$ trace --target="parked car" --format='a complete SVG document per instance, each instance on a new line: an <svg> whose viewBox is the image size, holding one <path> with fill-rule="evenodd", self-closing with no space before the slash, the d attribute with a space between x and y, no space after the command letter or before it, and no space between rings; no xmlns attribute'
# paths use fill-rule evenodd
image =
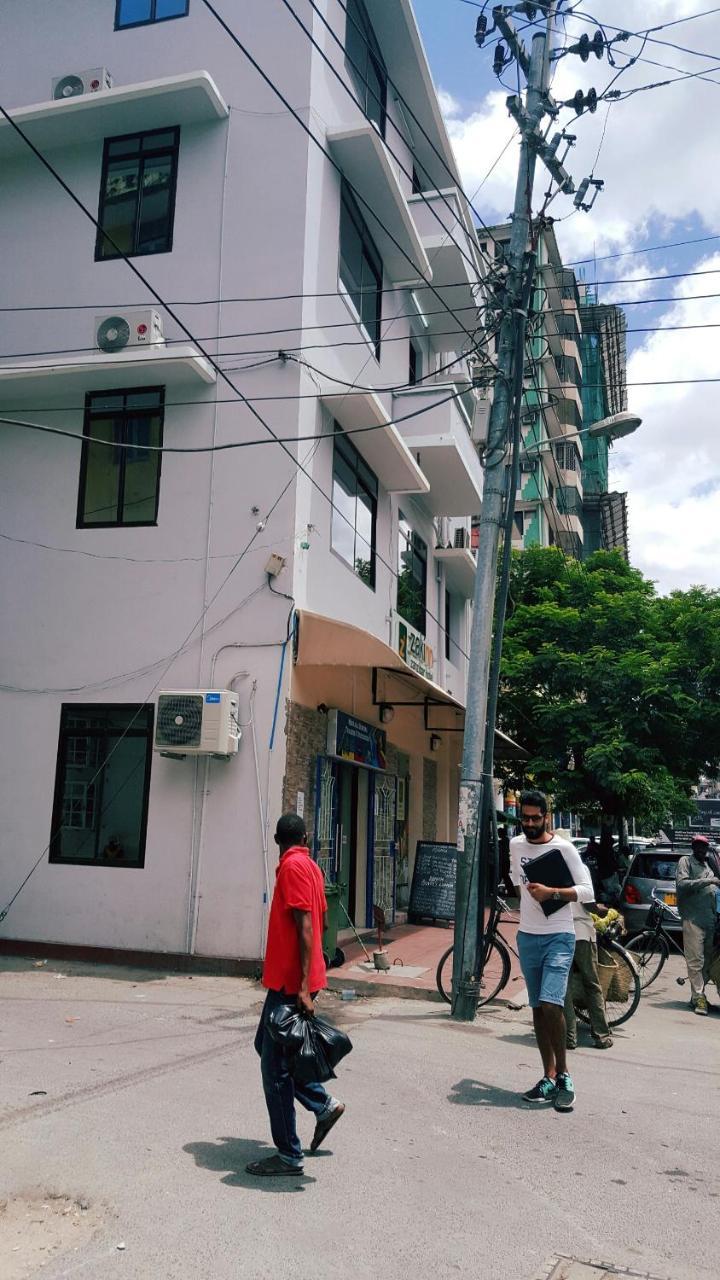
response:
<svg viewBox="0 0 720 1280"><path fill-rule="evenodd" d="M633 854L622 887L622 898L620 906L629 932L636 933L646 927L648 911L651 904L652 889L670 906L676 906L676 873L678 860L684 854L689 852L689 847L641 845ZM681 926L667 917L665 927L678 930Z"/></svg>

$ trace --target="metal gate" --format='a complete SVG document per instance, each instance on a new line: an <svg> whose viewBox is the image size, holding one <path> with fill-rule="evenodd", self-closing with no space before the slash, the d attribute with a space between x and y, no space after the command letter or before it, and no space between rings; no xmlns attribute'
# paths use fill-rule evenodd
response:
<svg viewBox="0 0 720 1280"><path fill-rule="evenodd" d="M382 908L388 923L393 923L395 916L396 867L397 778L393 775L381 773L371 773L368 872L367 924L373 924L373 905Z"/></svg>
<svg viewBox="0 0 720 1280"><path fill-rule="evenodd" d="M336 761L328 757L318 756L316 768L316 818L313 842L313 856L329 883L337 883L339 850L338 835L338 770Z"/></svg>

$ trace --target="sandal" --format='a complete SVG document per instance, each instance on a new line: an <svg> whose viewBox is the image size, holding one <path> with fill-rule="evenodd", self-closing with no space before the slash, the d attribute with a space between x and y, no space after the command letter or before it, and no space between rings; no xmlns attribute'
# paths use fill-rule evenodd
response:
<svg viewBox="0 0 720 1280"><path fill-rule="evenodd" d="M294 1176L294 1177L303 1176L304 1172L303 1167L292 1166L287 1163L277 1154L259 1161L252 1162L246 1165L246 1171L252 1175L260 1177Z"/></svg>

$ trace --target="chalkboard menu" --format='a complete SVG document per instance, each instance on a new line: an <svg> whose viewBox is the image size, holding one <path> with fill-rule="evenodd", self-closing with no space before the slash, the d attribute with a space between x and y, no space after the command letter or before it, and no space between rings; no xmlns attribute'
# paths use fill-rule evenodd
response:
<svg viewBox="0 0 720 1280"><path fill-rule="evenodd" d="M410 923L423 918L446 921L455 920L455 906L457 849L454 844L418 841L414 866L408 913Z"/></svg>

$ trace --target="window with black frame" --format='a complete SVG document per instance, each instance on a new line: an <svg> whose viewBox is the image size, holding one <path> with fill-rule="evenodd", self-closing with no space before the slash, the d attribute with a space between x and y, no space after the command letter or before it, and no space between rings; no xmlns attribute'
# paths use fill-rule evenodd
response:
<svg viewBox="0 0 720 1280"><path fill-rule="evenodd" d="M116 0L115 26L116 30L152 24L170 19L187 16L189 9L189 0Z"/></svg>
<svg viewBox="0 0 720 1280"><path fill-rule="evenodd" d="M92 393L86 396L84 438L81 461L77 522L79 528L118 526L154 525L157 520L162 453L157 451L163 445L164 387L154 387Z"/></svg>
<svg viewBox="0 0 720 1280"><path fill-rule="evenodd" d="M426 628L427 545L411 527L402 512L398 513L398 555L397 610L407 623L424 636Z"/></svg>
<svg viewBox="0 0 720 1280"><path fill-rule="evenodd" d="M345 45L346 61L360 99L360 104L366 117L375 124L383 138L385 138L387 94L387 71L368 15L362 0L347 0L346 11L346 32Z"/></svg>
<svg viewBox="0 0 720 1280"><path fill-rule="evenodd" d="M382 292L383 270L382 261L358 207L347 185L343 181L341 195L339 261L339 278L355 307L365 330L373 346L376 357L380 358L382 306Z"/></svg>
<svg viewBox="0 0 720 1280"><path fill-rule="evenodd" d="M144 862L153 732L153 706L134 704L64 704L62 708L49 858L51 862L141 867Z"/></svg>
<svg viewBox="0 0 720 1280"><path fill-rule="evenodd" d="M105 140L101 182L95 257L97 261L114 259L122 255L137 256L170 252L172 246L180 129L176 127L109 139Z"/></svg>
<svg viewBox="0 0 720 1280"><path fill-rule="evenodd" d="M409 357L408 384L411 386L416 385L422 380L423 374L423 357L422 350L419 343L412 337L409 338Z"/></svg>
<svg viewBox="0 0 720 1280"><path fill-rule="evenodd" d="M335 422L332 500L331 547L369 588L374 590L376 574L376 530L378 487L377 479L339 425Z"/></svg>

